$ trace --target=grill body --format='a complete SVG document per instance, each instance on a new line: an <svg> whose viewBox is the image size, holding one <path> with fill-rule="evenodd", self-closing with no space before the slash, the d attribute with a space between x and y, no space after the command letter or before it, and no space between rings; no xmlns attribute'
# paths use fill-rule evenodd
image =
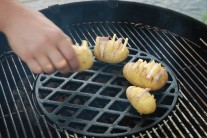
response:
<svg viewBox="0 0 207 138"><path fill-rule="evenodd" d="M114 33L123 38L128 37L130 41L128 46L132 48L146 52L156 57L166 63L172 70L175 74L180 87L179 91L184 98L179 98L175 107L171 113L158 124L151 128L129 137L207 137L207 105L206 101L207 95L207 58L206 54L207 48L205 43L207 34L207 26L191 18L169 10L144 4L128 2L94 1L92 2L84 2L61 5L55 5L41 11L44 14L62 29L65 33L71 37L74 42L80 43L82 39L86 39L92 48L95 42L94 38L98 35L104 36L109 35L110 37ZM66 130L59 132L56 125L48 125L44 115L39 115L35 109L32 98L32 94L33 84L36 77L28 68L14 53L10 52L8 44L4 35L0 33L0 56L0 120L1 124L0 129L0 137L67 137L78 137L77 133L71 134Z"/></svg>

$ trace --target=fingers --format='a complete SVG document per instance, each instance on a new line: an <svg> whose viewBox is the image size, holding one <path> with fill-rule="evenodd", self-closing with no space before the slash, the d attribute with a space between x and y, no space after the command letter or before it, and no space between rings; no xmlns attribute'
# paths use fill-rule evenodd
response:
<svg viewBox="0 0 207 138"><path fill-rule="evenodd" d="M30 50L30 55L29 59L27 58L23 58L26 60L24 60L28 65L32 72L39 74L44 72L49 74L57 70L58 71L62 73L66 73L72 71L77 71L79 67L79 62L74 49L72 46L72 42L69 37L64 35L65 34L59 34L59 37L55 39L52 40L54 41L42 41L44 42L42 47L36 46L35 46L34 50Z"/></svg>
<svg viewBox="0 0 207 138"><path fill-rule="evenodd" d="M50 73L54 72L55 69L54 69L53 65L50 60L46 55L42 54L41 55L37 55L36 58L37 63L39 64L43 72L50 74Z"/></svg>
<svg viewBox="0 0 207 138"><path fill-rule="evenodd" d="M47 46L47 49L43 50L40 50L39 53L37 53L35 54L33 59L31 60L27 60L27 63L30 68L34 73L39 74L44 72L49 74L55 71L56 70L64 74L70 71L76 71L79 67L79 62L76 55L75 51L72 47L72 43L70 39L66 38L68 39L61 40L59 44L56 46Z"/></svg>
<svg viewBox="0 0 207 138"><path fill-rule="evenodd" d="M52 48L48 54L48 56L50 60L55 68L57 70L62 73L66 73L72 70L66 59L64 57L60 52L58 49Z"/></svg>
<svg viewBox="0 0 207 138"><path fill-rule="evenodd" d="M61 53L66 60L70 66L71 70L74 71L78 69L79 67L79 62L77 57L75 51L72 46L72 42L69 37L66 37L61 41L60 42L58 45L58 48Z"/></svg>
<svg viewBox="0 0 207 138"><path fill-rule="evenodd" d="M38 62L34 59L29 59L27 62L27 64L33 73L38 74L43 73L43 71L41 67Z"/></svg>

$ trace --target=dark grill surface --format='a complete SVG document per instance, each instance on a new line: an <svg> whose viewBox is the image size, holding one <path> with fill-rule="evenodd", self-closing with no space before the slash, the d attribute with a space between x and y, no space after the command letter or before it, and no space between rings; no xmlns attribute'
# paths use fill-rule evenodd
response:
<svg viewBox="0 0 207 138"><path fill-rule="evenodd" d="M129 37L129 47L149 53L165 63L171 68L175 75L180 86L179 92L183 95L183 98L179 98L175 107L169 115L156 125L131 137L193 137L207 137L207 101L206 103L207 95L207 71L206 67L207 65L205 53L200 46L184 38L165 30L160 29L156 27L151 27L143 24L116 22L91 22L65 26L61 28L76 42L80 43L82 39L88 40L90 45L93 46L95 42L94 38L98 35L105 36L107 35L112 36L115 32L118 37ZM71 133L65 130L63 132L59 132L55 124L48 125L44 115L39 116L34 109L31 92L35 78L35 77L19 58L11 52L1 55L0 60L0 124L0 137L49 137L60 138L77 137L77 134ZM91 76L93 76L95 72L88 71L73 77L82 80L90 80ZM62 94L60 97L58 93L51 98L55 100L63 101L72 95ZM85 100L80 101L74 98L71 102L76 102L82 104L86 101L85 97L80 97ZM84 89L86 95L90 97L89 88L89 86ZM102 91L104 96L110 97L109 93ZM90 91L94 93L100 88L96 86L94 91ZM70 127L77 126L75 122L69 125L72 126ZM46 93L42 98L47 95L51 91L45 91ZM118 132L121 130L115 129L111 132ZM119 85L121 80L120 78L116 80ZM85 125L79 124L80 130ZM77 86L69 88L70 89L77 89ZM99 65L93 68L98 70ZM117 94L116 93L112 93L111 97ZM97 81L107 81L105 80L99 80L97 77ZM117 89L112 91L119 91L119 86ZM120 115L118 114L113 117L116 118ZM58 86L53 84L53 88ZM68 90L67 85L64 89ZM47 109L51 112L52 108ZM100 120L105 121L104 117ZM98 106L95 102L93 105ZM68 74L69 78L72 74ZM113 118L109 121L113 122ZM93 126L90 130L94 130ZM81 114L79 117L82 118ZM105 106L101 104L100 106Z"/></svg>
<svg viewBox="0 0 207 138"><path fill-rule="evenodd" d="M169 75L169 79L166 85L160 90L152 93L155 97L157 105L156 111L150 115L139 115L133 107L131 106L126 97L126 89L130 85L127 80L123 77L122 72L124 64L132 61L136 62L140 58L149 61L153 59L160 63L161 61L146 53L130 48L130 54L126 60L120 64L106 64L96 61L95 62L91 70L79 73L74 73L66 76L56 73L49 75L42 74L38 76L35 86L35 95L34 97L37 105L37 109L48 118L51 124L55 124L62 130L66 129L71 132L89 136L100 136L113 137L131 135L147 129L158 123L170 113L175 105L178 97L178 85L172 72L163 62L162 64L166 69Z"/></svg>

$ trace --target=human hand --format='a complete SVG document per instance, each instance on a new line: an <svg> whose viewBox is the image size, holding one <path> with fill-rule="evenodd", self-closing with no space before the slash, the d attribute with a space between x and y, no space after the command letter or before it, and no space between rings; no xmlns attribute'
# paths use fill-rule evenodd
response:
<svg viewBox="0 0 207 138"><path fill-rule="evenodd" d="M47 73L51 73L56 70L60 71L62 73L66 73L70 71L76 71L79 67L79 63L76 55L72 47L72 43L71 39L67 36L55 25L49 20L40 13L32 10L25 7L20 4L16 4L12 9L13 14L11 13L3 27L2 30L7 37L11 47L16 54L25 62L26 62L29 67L34 73L39 74L44 72Z"/></svg>

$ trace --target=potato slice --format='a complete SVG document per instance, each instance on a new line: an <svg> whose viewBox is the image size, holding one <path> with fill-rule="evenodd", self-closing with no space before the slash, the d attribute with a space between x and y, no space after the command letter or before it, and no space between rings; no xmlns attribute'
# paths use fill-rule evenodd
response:
<svg viewBox="0 0 207 138"><path fill-rule="evenodd" d="M141 59L139 59L136 63L132 62L126 64L123 69L123 74L126 79L132 84L135 86L141 87L144 88L149 88L152 90L157 90L163 87L166 83L168 79L168 74L165 68L161 66L161 64L160 63L156 63L154 60L149 63L146 62Z"/></svg>
<svg viewBox="0 0 207 138"><path fill-rule="evenodd" d="M83 39L82 44L80 47L78 44L72 46L74 49L77 55L80 65L79 69L77 70L79 71L83 71L91 68L93 64L93 54L89 48L88 45L88 43L85 39L84 41Z"/></svg>
<svg viewBox="0 0 207 138"><path fill-rule="evenodd" d="M141 114L149 114L153 113L156 109L156 104L154 96L149 93L150 88L149 90L148 88L144 89L139 87L133 86L131 86L127 88L126 93L128 99L131 104L137 111L138 112Z"/></svg>
<svg viewBox="0 0 207 138"><path fill-rule="evenodd" d="M107 63L109 63L114 64L119 63L125 60L129 54L129 51L127 47L126 46L128 42L128 38L126 38L124 44L122 44L122 38L120 38L117 40L115 40L116 36L116 34L115 33L112 39L113 40L109 40L109 37L97 37L96 40L96 44L94 48L94 54L96 58L100 61Z"/></svg>

